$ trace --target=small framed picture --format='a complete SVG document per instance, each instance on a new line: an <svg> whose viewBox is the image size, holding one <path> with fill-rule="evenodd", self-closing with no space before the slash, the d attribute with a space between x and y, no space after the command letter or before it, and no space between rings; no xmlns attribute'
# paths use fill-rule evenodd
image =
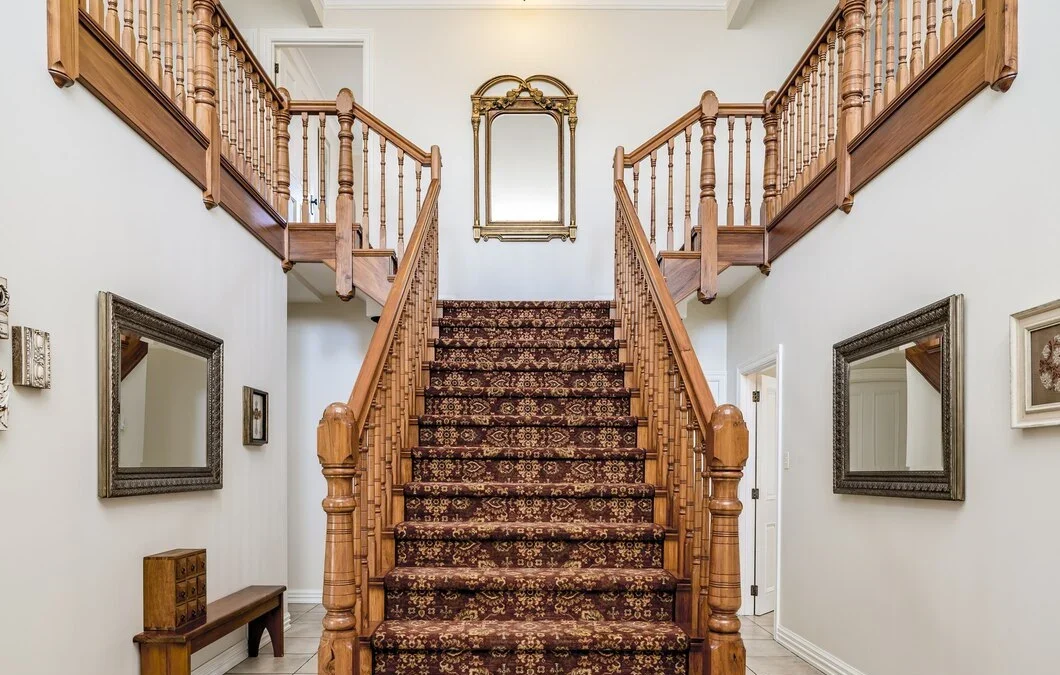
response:
<svg viewBox="0 0 1060 675"><path fill-rule="evenodd" d="M1060 300L1012 315L1011 323L1012 401L1012 427L1021 428L1060 425Z"/></svg>
<svg viewBox="0 0 1060 675"><path fill-rule="evenodd" d="M256 446L265 445L268 441L268 418L269 414L268 393L254 388L244 386L243 391L243 444Z"/></svg>

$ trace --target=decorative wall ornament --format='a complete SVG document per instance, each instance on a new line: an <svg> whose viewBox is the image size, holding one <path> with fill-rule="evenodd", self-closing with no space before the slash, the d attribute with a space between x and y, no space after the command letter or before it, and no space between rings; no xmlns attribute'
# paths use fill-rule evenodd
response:
<svg viewBox="0 0 1060 675"><path fill-rule="evenodd" d="M474 151L474 193L475 205L473 231L475 241L492 238L511 241L547 241L553 239L575 240L577 235L575 187L575 134L578 121L577 97L565 83L549 75L534 75L525 79L512 75L502 75L489 79L471 96ZM485 121L485 153L480 152L480 127ZM485 195L481 191L480 164L485 166ZM570 149L565 151L564 136L569 133ZM541 86L559 93L547 94ZM486 217L481 216L483 202ZM565 180L565 175L569 175L569 187Z"/></svg>
<svg viewBox="0 0 1060 675"><path fill-rule="evenodd" d="M0 339L5 339L9 337L10 333L9 320L10 298L7 279L0 276Z"/></svg>
<svg viewBox="0 0 1060 675"><path fill-rule="evenodd" d="M265 445L268 441L269 419L268 393L251 387L243 386L243 444L256 446Z"/></svg>
<svg viewBox="0 0 1060 675"><path fill-rule="evenodd" d="M50 336L47 332L27 327L15 326L12 330L13 376L14 385L45 389L51 389L51 361Z"/></svg>
<svg viewBox="0 0 1060 675"><path fill-rule="evenodd" d="M1060 425L1060 300L1014 314L1011 318L1011 423L1013 428L1021 428Z"/></svg>
<svg viewBox="0 0 1060 675"><path fill-rule="evenodd" d="M0 431L8 430L8 421L10 382L9 376L5 370L0 369Z"/></svg>

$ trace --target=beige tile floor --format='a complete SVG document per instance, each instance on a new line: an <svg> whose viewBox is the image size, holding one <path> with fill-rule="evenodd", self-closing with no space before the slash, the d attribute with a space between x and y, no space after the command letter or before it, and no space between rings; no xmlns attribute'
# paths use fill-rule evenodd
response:
<svg viewBox="0 0 1060 675"><path fill-rule="evenodd" d="M291 675L317 672L316 653L324 610L320 605L290 604L289 609L292 620L291 628L285 633L285 656L280 658L273 657L270 650L262 649L258 657L246 659L228 672L235 674L268 674ZM747 675L819 675L819 671L797 657L773 640L773 614L758 617L742 617L741 631L747 650Z"/></svg>

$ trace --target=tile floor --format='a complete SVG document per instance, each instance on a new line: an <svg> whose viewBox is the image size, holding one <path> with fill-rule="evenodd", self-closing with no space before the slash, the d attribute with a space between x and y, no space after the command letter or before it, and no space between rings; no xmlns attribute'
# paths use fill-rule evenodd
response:
<svg viewBox="0 0 1060 675"><path fill-rule="evenodd" d="M324 611L320 605L290 604L289 609L292 620L291 628L285 633L285 657L277 658L271 657L271 651L263 648L258 657L247 659L228 672L234 674L272 674L289 675L309 673L315 675L318 671L316 654ZM742 633L747 651L747 675L820 675L818 671L773 640L773 614L758 617L742 617Z"/></svg>

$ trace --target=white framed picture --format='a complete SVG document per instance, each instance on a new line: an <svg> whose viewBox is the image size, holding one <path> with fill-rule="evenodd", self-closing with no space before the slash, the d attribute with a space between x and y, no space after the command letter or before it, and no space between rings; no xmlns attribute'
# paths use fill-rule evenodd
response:
<svg viewBox="0 0 1060 675"><path fill-rule="evenodd" d="M1021 428L1060 425L1060 300L1014 314L1011 318L1011 356L1012 370L1011 381L1012 427Z"/></svg>

